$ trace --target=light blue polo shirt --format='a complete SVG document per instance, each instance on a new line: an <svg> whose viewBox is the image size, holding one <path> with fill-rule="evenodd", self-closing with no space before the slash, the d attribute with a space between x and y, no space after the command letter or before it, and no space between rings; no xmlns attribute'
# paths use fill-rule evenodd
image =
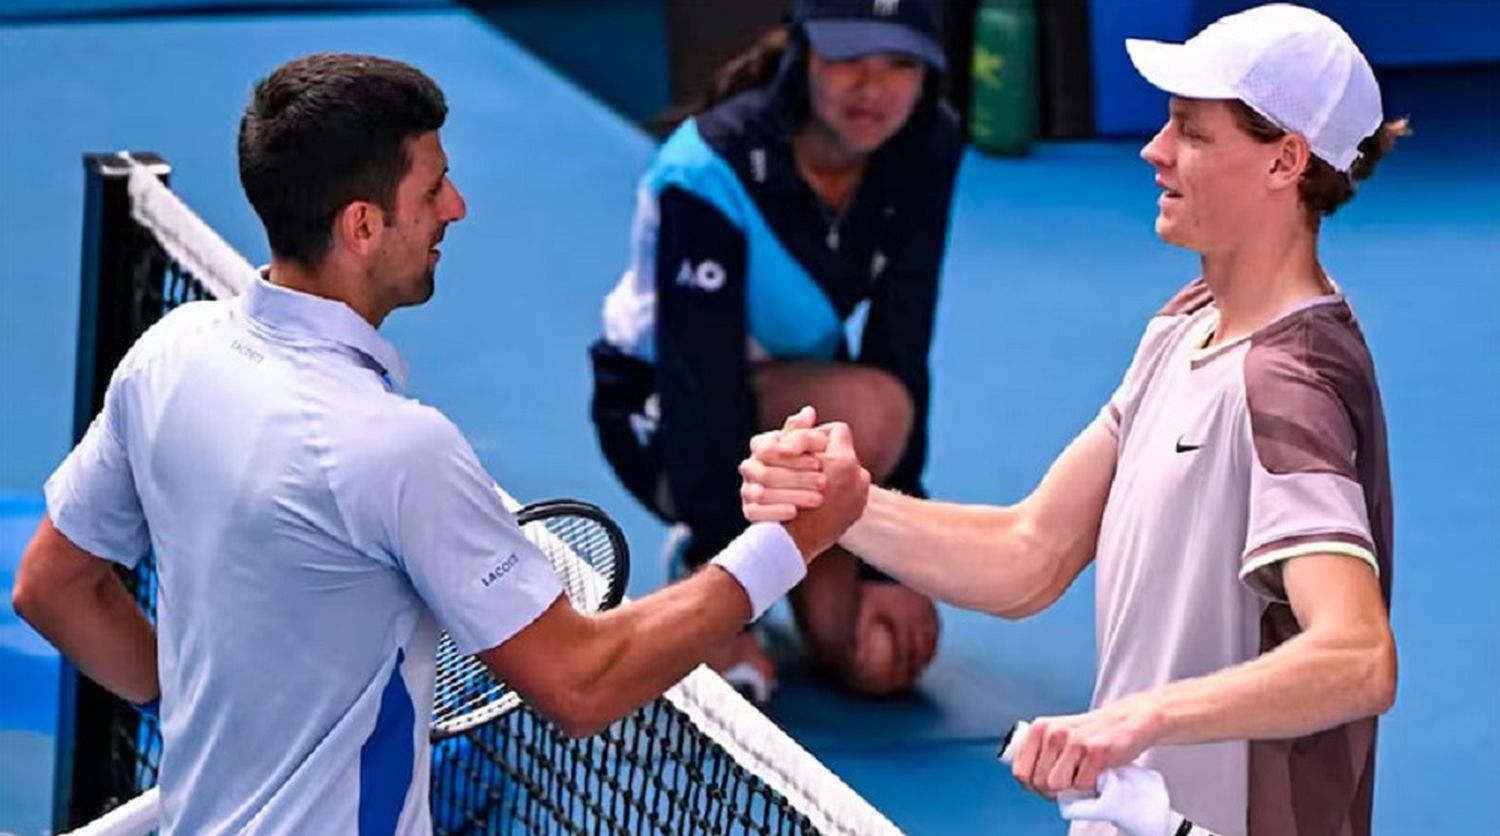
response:
<svg viewBox="0 0 1500 836"><path fill-rule="evenodd" d="M430 832L428 723L432 701L436 641L441 625L466 653L498 646L531 622L562 593L547 560L523 537L467 441L443 414L401 394L405 370L398 352L348 306L258 281L239 299L188 304L171 312L133 346L111 380L103 411L45 487L50 517L66 538L93 554L130 566L154 548L159 567L158 632L164 744L160 775L166 833L421 834Z"/></svg>

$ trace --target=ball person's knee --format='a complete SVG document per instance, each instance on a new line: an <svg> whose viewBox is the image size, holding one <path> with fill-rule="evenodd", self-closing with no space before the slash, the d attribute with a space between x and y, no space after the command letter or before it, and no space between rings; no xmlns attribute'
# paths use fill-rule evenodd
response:
<svg viewBox="0 0 1500 836"><path fill-rule="evenodd" d="M859 404L858 417L851 422L857 454L876 479L885 478L900 460L911 432L914 412L912 396L903 383L886 371L866 366L856 366L842 383L849 388L848 402Z"/></svg>

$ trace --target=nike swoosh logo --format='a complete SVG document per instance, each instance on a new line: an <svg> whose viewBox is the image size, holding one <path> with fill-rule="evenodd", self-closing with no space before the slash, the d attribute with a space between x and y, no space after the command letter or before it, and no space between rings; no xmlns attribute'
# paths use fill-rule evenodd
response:
<svg viewBox="0 0 1500 836"><path fill-rule="evenodd" d="M1197 450L1204 446L1201 444L1185 444L1180 437L1176 443L1176 452L1179 453L1189 452Z"/></svg>

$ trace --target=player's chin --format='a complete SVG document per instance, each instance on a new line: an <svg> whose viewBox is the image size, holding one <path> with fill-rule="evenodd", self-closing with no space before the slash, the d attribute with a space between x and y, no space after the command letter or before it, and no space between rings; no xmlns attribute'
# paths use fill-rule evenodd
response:
<svg viewBox="0 0 1500 836"><path fill-rule="evenodd" d="M1155 221L1155 231L1160 240L1170 245L1187 249L1193 249L1190 239L1183 231L1180 224L1173 220L1159 214Z"/></svg>

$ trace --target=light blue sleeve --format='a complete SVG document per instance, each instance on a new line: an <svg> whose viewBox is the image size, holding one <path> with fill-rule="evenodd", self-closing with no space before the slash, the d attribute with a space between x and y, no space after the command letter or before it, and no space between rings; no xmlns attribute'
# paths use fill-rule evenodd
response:
<svg viewBox="0 0 1500 836"><path fill-rule="evenodd" d="M541 615L562 594L562 586L550 563L525 536L501 501L495 485L458 429L436 410L408 401L374 433L361 434L334 469L334 487L355 542L361 549L379 551L404 573L461 652L470 654L502 644Z"/></svg>
<svg viewBox="0 0 1500 836"><path fill-rule="evenodd" d="M87 430L83 438L46 482L44 489L49 517L60 533L76 546L93 555L133 568L150 548L149 530L137 491L127 447L120 432L126 383L118 372L107 390L104 407Z"/></svg>

